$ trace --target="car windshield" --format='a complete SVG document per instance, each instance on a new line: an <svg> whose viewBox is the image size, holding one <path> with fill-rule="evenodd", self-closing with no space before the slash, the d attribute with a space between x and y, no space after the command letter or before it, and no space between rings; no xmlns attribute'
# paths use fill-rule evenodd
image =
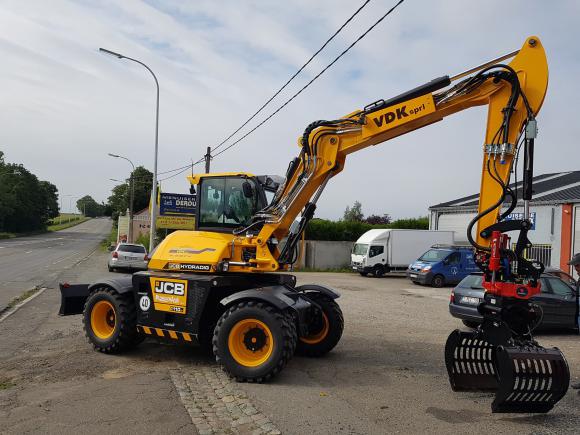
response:
<svg viewBox="0 0 580 435"><path fill-rule="evenodd" d="M462 280L458 285L458 287L476 289L483 289L482 284L482 275L476 274L471 274L473 275L469 275Z"/></svg>
<svg viewBox="0 0 580 435"><path fill-rule="evenodd" d="M134 253L144 253L146 252L144 247L143 246L133 245L121 245L118 247L118 251Z"/></svg>
<svg viewBox="0 0 580 435"><path fill-rule="evenodd" d="M353 254L358 255L364 255L367 253L369 244L361 244L357 243L356 245L355 243L353 250Z"/></svg>
<svg viewBox="0 0 580 435"><path fill-rule="evenodd" d="M444 259L449 255L451 251L448 250L432 249L423 254L418 260L422 261L431 262L436 262L440 261Z"/></svg>

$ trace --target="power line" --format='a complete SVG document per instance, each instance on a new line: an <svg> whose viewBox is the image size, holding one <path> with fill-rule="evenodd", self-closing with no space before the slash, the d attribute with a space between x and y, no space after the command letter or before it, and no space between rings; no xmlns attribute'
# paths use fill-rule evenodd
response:
<svg viewBox="0 0 580 435"><path fill-rule="evenodd" d="M319 73L282 105L248 132L231 144L213 156L214 158L218 156L239 143L240 142L263 125L284 108L306 89L351 49L371 31L389 15L401 4L406 0L400 0L390 9L362 34Z"/></svg>
<svg viewBox="0 0 580 435"><path fill-rule="evenodd" d="M308 61L301 66L284 84L281 88L276 91L260 108L239 127L218 145L213 148L214 152L222 146L252 120L271 102L289 85L291 81L299 75L311 62L356 16L371 0L366 0L335 32L308 60Z"/></svg>

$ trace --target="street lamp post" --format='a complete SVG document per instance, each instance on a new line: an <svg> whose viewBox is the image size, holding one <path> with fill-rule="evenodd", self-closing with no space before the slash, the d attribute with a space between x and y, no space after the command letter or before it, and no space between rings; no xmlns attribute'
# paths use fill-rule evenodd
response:
<svg viewBox="0 0 580 435"><path fill-rule="evenodd" d="M133 243L133 224L134 210L133 206L134 202L134 181L133 177L135 170L135 166L131 160L126 157L110 153L107 154L110 156L116 158L120 158L128 161L132 166L133 170L129 179L130 183L130 192L129 215L129 231L128 238L129 243Z"/></svg>
<svg viewBox="0 0 580 435"><path fill-rule="evenodd" d="M157 78L151 69L147 65L140 61L112 51L103 48L99 48L100 51L104 53L118 58L119 59L126 59L138 63L147 69L153 77L156 85L156 113L155 136L154 165L153 176L153 181L151 197L151 214L150 237L149 249L150 253L154 249L155 245L156 220L157 206L157 172L158 150L158 136L159 114L159 84Z"/></svg>

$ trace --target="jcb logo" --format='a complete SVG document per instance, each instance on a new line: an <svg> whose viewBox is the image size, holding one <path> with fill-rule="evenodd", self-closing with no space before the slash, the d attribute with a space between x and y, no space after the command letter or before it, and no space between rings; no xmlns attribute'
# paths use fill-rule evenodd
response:
<svg viewBox="0 0 580 435"><path fill-rule="evenodd" d="M161 293L179 296L183 296L185 292L185 286L183 283L179 283L162 281L158 281L155 287L155 293Z"/></svg>

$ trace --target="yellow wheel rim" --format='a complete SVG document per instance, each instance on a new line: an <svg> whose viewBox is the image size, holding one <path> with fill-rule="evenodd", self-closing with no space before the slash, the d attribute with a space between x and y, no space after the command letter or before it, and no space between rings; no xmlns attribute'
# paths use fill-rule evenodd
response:
<svg viewBox="0 0 580 435"><path fill-rule="evenodd" d="M273 351L274 345L273 335L270 329L266 324L259 320L249 318L237 322L231 330L228 339L228 347L231 355L235 361L241 365L248 367L256 367L266 362L270 357Z"/></svg>
<svg viewBox="0 0 580 435"><path fill-rule="evenodd" d="M319 332L314 334L309 335L305 337L300 337L301 341L307 344L317 344L324 340L328 334L330 328L330 324L327 315L324 313L322 313L323 319L323 326Z"/></svg>
<svg viewBox="0 0 580 435"><path fill-rule="evenodd" d="M91 311L91 328L94 334L100 339L105 340L110 338L114 334L116 323L116 316L114 306L109 301L101 300L94 305Z"/></svg>

